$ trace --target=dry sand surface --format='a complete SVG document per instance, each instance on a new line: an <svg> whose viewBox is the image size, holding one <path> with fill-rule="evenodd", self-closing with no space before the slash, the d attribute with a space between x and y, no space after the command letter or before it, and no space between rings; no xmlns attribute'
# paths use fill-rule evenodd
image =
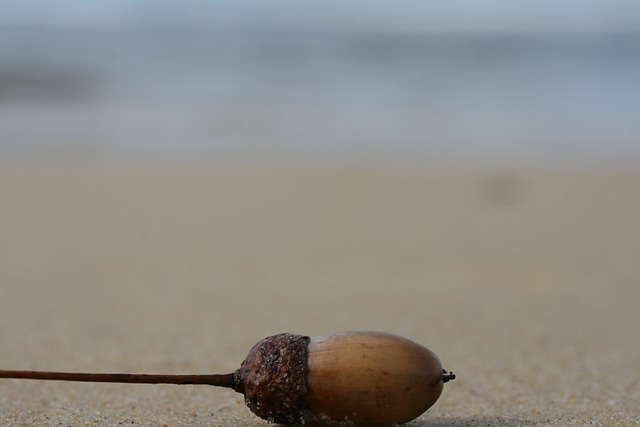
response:
<svg viewBox="0 0 640 427"><path fill-rule="evenodd" d="M46 167L3 167L0 174L0 369L19 369L179 373L229 372L237 368L251 346L262 337L284 331L315 335L347 329L380 329L410 337L437 352L446 368L459 374L432 408L409 426L640 425L640 173L602 170L544 171L427 171L386 168L319 168L115 167L66 164ZM0 380L0 425L35 425L266 426L243 405L242 397L232 391L203 386L96 384Z"/></svg>

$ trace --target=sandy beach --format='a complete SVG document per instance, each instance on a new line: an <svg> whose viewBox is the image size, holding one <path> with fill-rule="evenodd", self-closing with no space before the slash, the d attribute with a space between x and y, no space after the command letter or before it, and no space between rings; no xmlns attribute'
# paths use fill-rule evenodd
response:
<svg viewBox="0 0 640 427"><path fill-rule="evenodd" d="M432 170L374 167L322 167L116 166L68 162L55 165L2 167L0 180L0 369L167 373L225 373L235 370L256 340L282 331L314 336L348 329L377 329L404 335L432 349L459 378L447 385L438 403L409 426L553 426L576 425L640 426L640 172L608 169L463 171L454 169ZM0 379L0 425L262 426L268 424L252 415L236 392L204 386L89 384Z"/></svg>

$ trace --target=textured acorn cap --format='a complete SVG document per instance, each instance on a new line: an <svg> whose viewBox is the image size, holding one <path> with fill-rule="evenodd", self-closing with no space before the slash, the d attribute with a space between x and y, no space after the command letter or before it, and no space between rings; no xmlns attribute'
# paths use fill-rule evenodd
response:
<svg viewBox="0 0 640 427"><path fill-rule="evenodd" d="M300 335L284 333L265 338L254 345L238 370L234 373L236 380L235 390L245 395L245 402L252 412L264 419L281 424L290 424L301 422L303 418L304 402L303 398L307 392L306 384L309 337Z"/></svg>

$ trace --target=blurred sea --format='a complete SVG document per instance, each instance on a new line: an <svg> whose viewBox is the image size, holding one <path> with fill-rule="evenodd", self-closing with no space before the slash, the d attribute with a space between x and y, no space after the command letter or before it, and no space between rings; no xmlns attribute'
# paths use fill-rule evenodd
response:
<svg viewBox="0 0 640 427"><path fill-rule="evenodd" d="M521 162L601 162L626 163L640 161L640 35L540 35L417 33L217 31L60 29L0 29L0 156L6 160L65 157L121 159L146 157L281 160L303 159L333 162L408 161L426 164L444 161L500 163Z"/></svg>

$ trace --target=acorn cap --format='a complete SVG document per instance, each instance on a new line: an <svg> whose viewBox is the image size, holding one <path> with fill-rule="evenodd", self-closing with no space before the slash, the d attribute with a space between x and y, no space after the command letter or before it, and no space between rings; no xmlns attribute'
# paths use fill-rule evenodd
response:
<svg viewBox="0 0 640 427"><path fill-rule="evenodd" d="M306 384L309 337L295 334L283 333L265 338L254 345L239 368L234 374L236 383L235 390L244 394L246 404L252 412L264 419L281 424L291 424L303 421L304 403L303 398L307 392Z"/></svg>

